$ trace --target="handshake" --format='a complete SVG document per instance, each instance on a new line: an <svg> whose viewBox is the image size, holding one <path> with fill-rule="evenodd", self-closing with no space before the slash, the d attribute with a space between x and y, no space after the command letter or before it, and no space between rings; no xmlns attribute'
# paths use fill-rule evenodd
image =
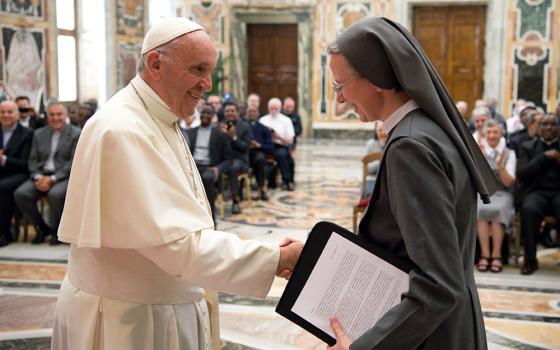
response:
<svg viewBox="0 0 560 350"><path fill-rule="evenodd" d="M291 278L295 265L299 259L299 257L303 248L303 243L299 241L289 238L285 238L279 243L280 251L280 258L276 274L276 276L287 279Z"/></svg>

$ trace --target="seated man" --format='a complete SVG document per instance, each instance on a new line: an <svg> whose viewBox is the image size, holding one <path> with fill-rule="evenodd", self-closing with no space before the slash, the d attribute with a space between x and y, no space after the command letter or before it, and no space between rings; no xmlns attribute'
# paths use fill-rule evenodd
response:
<svg viewBox="0 0 560 350"><path fill-rule="evenodd" d="M232 160L231 165L227 171L230 185L232 200L232 214L238 214L242 212L239 204L240 193L239 188L239 182L237 178L239 174L244 174L248 173L249 163L249 154L252 136L251 129L249 125L239 118L238 107L234 102L226 102L223 107L225 114L226 122L221 124L222 131L231 138Z"/></svg>
<svg viewBox="0 0 560 350"><path fill-rule="evenodd" d="M212 127L211 120L214 113L213 107L207 104L202 107L200 115L200 126L184 131L186 140L191 151L203 183L207 198L209 202L214 220L215 222L215 203L216 191L215 187L220 175L227 171L230 166L232 157L231 147L231 143L227 136L218 128Z"/></svg>
<svg viewBox="0 0 560 350"><path fill-rule="evenodd" d="M529 105L526 105L520 112L520 119L523 124L524 128L513 133L509 137L508 147L516 152L521 144L528 140L538 137L538 133L540 122L544 114L544 113Z"/></svg>
<svg viewBox="0 0 560 350"><path fill-rule="evenodd" d="M80 129L71 125L67 124L68 113L64 105L59 102L50 102L47 108L47 117L48 125L35 131L33 138L28 164L30 178L21 185L15 192L15 201L21 211L28 221L37 227L37 236L31 243L36 244L42 243L48 235L51 235L50 245L60 244L57 238L57 233L63 209L67 186L74 154L80 133ZM36 202L40 196L46 194L49 206L50 216L50 228L44 221L37 208Z"/></svg>
<svg viewBox="0 0 560 350"><path fill-rule="evenodd" d="M293 142L295 134L294 128L290 118L280 113L281 103L280 99L276 98L272 98L268 103L268 107L269 113L261 118L260 122L271 130L273 142L275 147L274 153L274 157L277 162L281 172L282 178L282 188L285 190L294 191L294 180L291 175L291 163L293 163L293 159L291 155L291 146Z"/></svg>
<svg viewBox="0 0 560 350"><path fill-rule="evenodd" d="M15 100L18 107L20 117L19 118L19 123L23 126L33 129L37 129L42 127L46 125L45 120L39 116L33 107L31 106L29 98L26 96L18 96Z"/></svg>
<svg viewBox="0 0 560 350"><path fill-rule="evenodd" d="M548 114L543 117L540 127L541 137L524 142L518 149L517 178L522 182L523 192L520 211L521 225L521 231L524 241L524 263L520 273L526 275L532 274L538 267L538 262L536 256L536 240L542 220L545 215L553 215L560 219L560 142L558 138L558 131L559 119L553 114Z"/></svg>
<svg viewBox="0 0 560 350"><path fill-rule="evenodd" d="M265 186L266 170L267 156L275 154L272 141L272 136L270 130L258 121L259 117L259 112L257 108L253 107L249 107L247 110L247 114L250 124L253 137L251 141L250 160L250 164L253 169L259 187L260 195L260 199L265 201L269 199Z"/></svg>
<svg viewBox="0 0 560 350"><path fill-rule="evenodd" d="M12 217L15 207L14 198L14 192L21 183L28 179L28 168L27 164L29 156L33 134L33 130L22 126L18 123L19 114L17 104L12 101L5 101L0 103L0 213L0 246L5 246L12 242L13 238L10 230Z"/></svg>

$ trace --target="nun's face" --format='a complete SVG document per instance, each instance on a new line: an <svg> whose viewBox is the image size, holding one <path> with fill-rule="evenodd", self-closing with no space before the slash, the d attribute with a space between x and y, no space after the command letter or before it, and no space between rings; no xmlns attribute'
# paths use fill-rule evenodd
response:
<svg viewBox="0 0 560 350"><path fill-rule="evenodd" d="M350 67L349 63L343 55L339 54L331 54L330 67L335 80L341 88L336 92L336 101L339 103L348 103L352 106L362 122L369 122L377 120L381 120L381 112L383 108L383 101L380 89L376 87L367 80L362 78L356 79L356 73Z"/></svg>
<svg viewBox="0 0 560 350"><path fill-rule="evenodd" d="M211 75L216 65L217 53L208 35L203 31L196 31L186 35L180 39L180 45L168 51L171 52L163 52L163 56L168 56L161 59L160 71L161 85L161 92L160 96L168 105L174 114L178 116L188 116L193 114L196 107L205 92L211 91L212 86Z"/></svg>

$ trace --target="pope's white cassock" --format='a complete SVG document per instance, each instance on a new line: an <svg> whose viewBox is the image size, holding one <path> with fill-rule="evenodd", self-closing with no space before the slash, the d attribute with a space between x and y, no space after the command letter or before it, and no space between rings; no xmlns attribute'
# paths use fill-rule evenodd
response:
<svg viewBox="0 0 560 350"><path fill-rule="evenodd" d="M201 180L191 155L177 127L177 118L151 88L137 75L131 83L108 101L101 111L87 122L76 149L62 221L59 230L59 240L71 243L68 272L61 286L53 330L52 349L117 349L121 350L164 349L209 349L218 347L217 302L208 304L205 299L205 289L262 297L269 292L279 261L279 248L250 241L241 241L237 236L213 230L213 222Z"/></svg>

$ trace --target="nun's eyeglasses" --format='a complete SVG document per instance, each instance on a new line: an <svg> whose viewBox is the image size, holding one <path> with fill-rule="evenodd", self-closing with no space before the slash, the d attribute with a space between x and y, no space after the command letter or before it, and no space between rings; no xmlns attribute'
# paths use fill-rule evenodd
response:
<svg viewBox="0 0 560 350"><path fill-rule="evenodd" d="M341 92L344 86L345 86L351 82L360 78L360 77L355 76L355 77L349 79L345 81L340 83L333 79L332 85L332 89L333 89L336 94L337 92L337 94Z"/></svg>

